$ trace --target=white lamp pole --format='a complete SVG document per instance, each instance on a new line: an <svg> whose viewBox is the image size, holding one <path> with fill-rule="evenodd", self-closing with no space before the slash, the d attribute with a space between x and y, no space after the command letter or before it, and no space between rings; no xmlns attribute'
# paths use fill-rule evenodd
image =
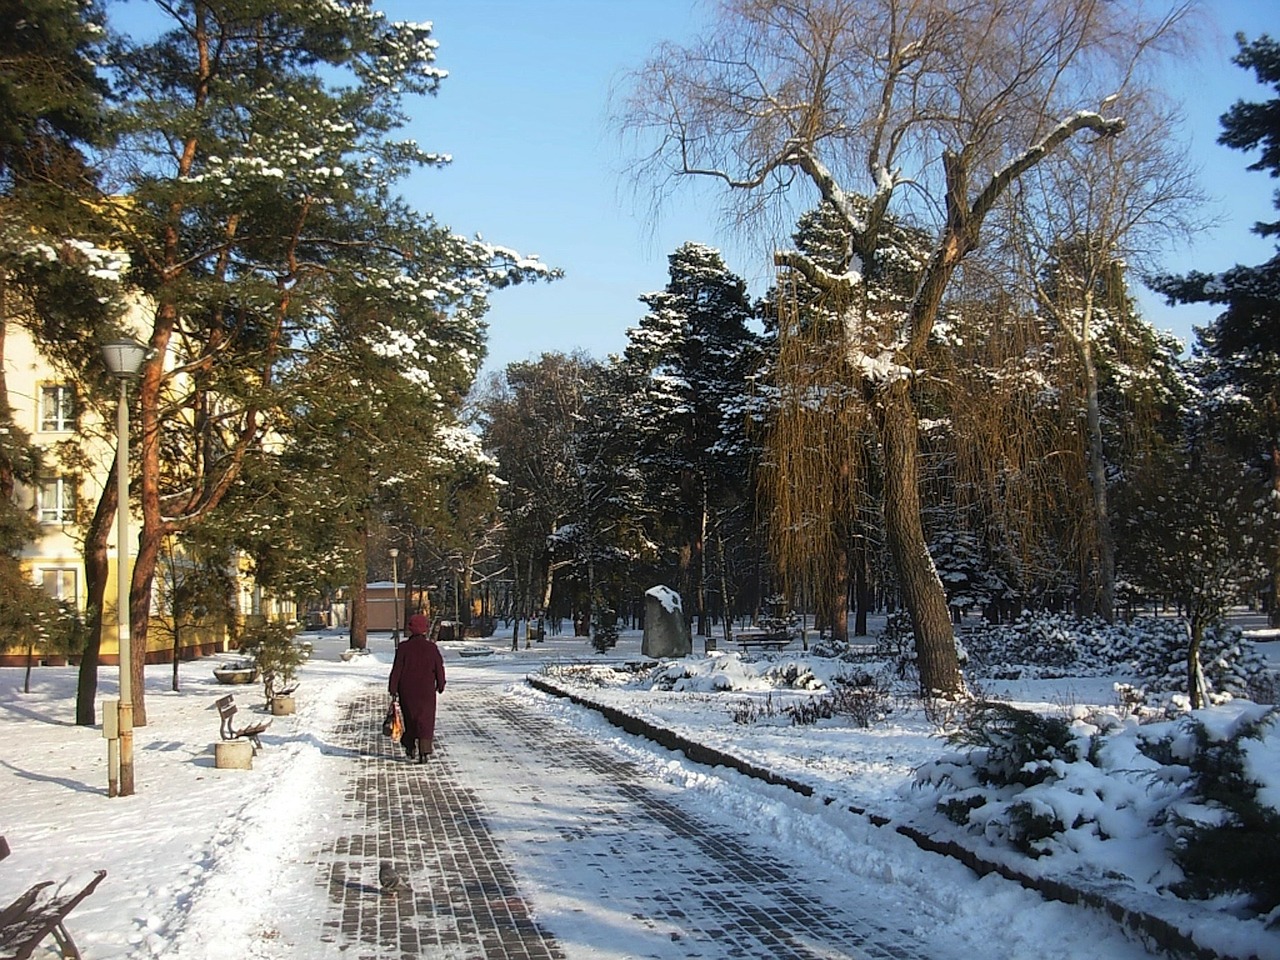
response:
<svg viewBox="0 0 1280 960"><path fill-rule="evenodd" d="M388 550L393 564L393 600L394 606L393 615L394 619L393 648L398 646L400 635L400 609L398 597L398 578L397 565L398 549L393 547Z"/></svg>
<svg viewBox="0 0 1280 960"><path fill-rule="evenodd" d="M128 796L134 793L132 679L129 597L128 543L129 521L129 446L128 381L137 377L149 351L147 347L131 339L120 339L103 345L104 359L110 371L119 381L119 395L117 416L117 455L116 459L118 502L117 511L117 612L119 657L119 716L118 725L120 745L119 796Z"/></svg>

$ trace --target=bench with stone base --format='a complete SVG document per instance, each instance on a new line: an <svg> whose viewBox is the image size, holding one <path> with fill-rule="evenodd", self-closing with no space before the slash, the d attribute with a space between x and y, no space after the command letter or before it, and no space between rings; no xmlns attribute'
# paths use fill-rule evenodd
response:
<svg viewBox="0 0 1280 960"><path fill-rule="evenodd" d="M81 960L81 954L65 924L66 918L77 905L91 894L106 875L106 870L95 870L87 883L67 881L57 888L51 880L35 884L0 912L0 960L27 960L46 938L52 937L61 955L68 960ZM9 849L4 837L0 837L0 859L8 855Z"/></svg>
<svg viewBox="0 0 1280 960"><path fill-rule="evenodd" d="M215 704L220 716L220 742L215 745L215 767L221 769L251 769L252 757L262 746L259 736L270 726L270 719L237 728L233 721L238 709L231 694L218 699Z"/></svg>

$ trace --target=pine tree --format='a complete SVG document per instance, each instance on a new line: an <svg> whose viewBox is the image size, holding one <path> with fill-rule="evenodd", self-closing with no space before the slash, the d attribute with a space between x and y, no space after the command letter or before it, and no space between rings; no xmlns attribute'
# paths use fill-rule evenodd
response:
<svg viewBox="0 0 1280 960"><path fill-rule="evenodd" d="M94 67L101 54L100 16L81 0L28 0L0 3L0 194L5 210L0 222L0 579L6 581L0 592L14 601L8 612L48 619L45 602L19 567L17 556L34 531L19 513L13 499L15 483L33 484L40 466L25 434L12 422L3 364L6 327L21 324L47 359L77 385L78 402L87 409L110 391L96 354L102 328L111 322L118 302L118 274L123 260L107 249L110 225L99 216L97 175L85 153L104 143L102 100L106 88ZM93 724L102 595L90 584L77 713L77 723ZM96 514L85 530L85 567L106 566L105 539L115 509Z"/></svg>
<svg viewBox="0 0 1280 960"><path fill-rule="evenodd" d="M118 38L111 51L112 78L123 105L115 117L129 198L117 211L133 262L131 277L153 306L146 338L156 357L144 366L137 393L142 526L130 597L136 689L140 692L152 580L164 536L202 523L215 511L268 431L287 427L306 398L296 374L310 351L332 349L328 370L345 364L341 351L355 340L380 349L383 362L420 385L434 403L454 403L482 359L484 298L489 289L548 271L510 251L452 236L395 197L395 182L409 170L447 161L393 136L404 123L406 98L435 93L442 78L429 25L389 21L366 3L247 0L226 4L196 0L179 5L155 3L169 29L145 43ZM371 386L359 370L367 352L360 351L348 373L326 379L336 390L359 395Z"/></svg>
<svg viewBox="0 0 1280 960"><path fill-rule="evenodd" d="M626 418L638 442L638 453L658 538L674 545L679 591L699 621L698 633L709 635L708 536L722 543L732 519L749 499L754 451L747 434L743 403L761 361L759 338L750 328L754 315L743 280L727 270L719 251L690 241L669 256L669 281L664 290L640 296L650 310L629 333L620 371L639 386Z"/></svg>
<svg viewBox="0 0 1280 960"><path fill-rule="evenodd" d="M1248 411L1233 403L1236 425L1247 445L1240 451L1250 457L1261 447L1269 465L1268 485L1273 497L1280 494L1280 254L1257 266L1238 265L1220 273L1191 272L1181 276L1156 277L1151 284L1174 302L1224 304L1225 311L1199 334L1198 348L1212 363L1214 381L1228 383L1247 400ZM1280 96L1261 102L1237 101L1220 119L1223 130L1218 142L1237 150L1261 152L1248 169L1280 176ZM1251 42L1237 34L1239 50L1232 62L1255 73L1258 82L1280 95L1280 44L1265 35ZM1280 626L1280 545L1270 557L1270 618L1272 626ZM1263 237L1280 237L1280 221L1256 223L1252 231ZM1249 426L1239 420L1240 413L1248 416ZM1280 210L1280 192L1274 200Z"/></svg>

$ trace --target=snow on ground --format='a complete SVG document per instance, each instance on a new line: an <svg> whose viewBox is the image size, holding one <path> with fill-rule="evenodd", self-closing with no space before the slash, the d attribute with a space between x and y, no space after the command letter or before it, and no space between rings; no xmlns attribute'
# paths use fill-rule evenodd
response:
<svg viewBox="0 0 1280 960"><path fill-rule="evenodd" d="M342 708L356 694L384 684L391 656L388 637L372 638L372 655L343 662L344 636L309 633L316 652L301 669L297 715L275 719L251 773L213 768L219 720L212 702L233 689L245 717L260 708L260 687L220 687L211 673L219 657L181 665L181 692L170 691L171 666L147 668L148 725L135 733L136 795L107 799L106 744L99 729L74 726L75 668L36 668L30 693L23 693L23 669L0 668L0 828L13 852L0 866L0 901L7 902L32 883L106 869L109 877L74 913L69 927L90 958L195 957L215 942L226 957L272 957L290 954L270 941L279 915L322 916L324 891L306 879L306 858L334 828L343 785L320 759ZM562 682L580 665L639 661L639 633L626 632L617 649L602 658L582 638L558 637L512 652L508 633L490 640L442 644L451 669L470 669L549 717L610 740L667 779L734 805L803 861L822 848L855 875L872 877L919 869L902 849L906 840L832 835L851 828L830 812L848 806L942 827L932 809L937 797L913 785L915 771L950 749L921 711L898 701L886 717L865 730L832 720L798 727L776 713L787 697L762 676L762 666L792 663L820 674L824 667L793 652L753 660L734 653L689 658L678 666L684 690L643 689L628 677L584 688L586 695L816 787L820 799L780 798L779 788L758 789L736 775L714 774L611 729L595 715L526 686L522 677L544 670ZM1110 680L1090 679L990 683L986 692L1061 716L1083 705L1115 705ZM1152 857L1149 838L1133 837L1098 861L1100 845L1041 859L1041 870L1088 873L1114 868L1137 874L1133 862ZM1280 935L1256 922L1225 919L1202 925L1223 952L1280 960ZM954 864L937 870L953 879L945 889L980 932L1003 888ZM1050 940L1071 909L1062 907L1027 920L1026 943ZM99 697L116 696L116 668L100 670ZM1259 760L1280 784L1280 758L1274 750ZM733 714L758 716L749 724L735 722Z"/></svg>

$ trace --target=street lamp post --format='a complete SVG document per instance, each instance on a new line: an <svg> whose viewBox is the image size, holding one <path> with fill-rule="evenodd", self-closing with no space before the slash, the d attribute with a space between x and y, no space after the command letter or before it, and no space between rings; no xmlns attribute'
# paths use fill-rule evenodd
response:
<svg viewBox="0 0 1280 960"><path fill-rule="evenodd" d="M398 648L400 633L400 609L398 595L398 583L397 560L399 552L397 548L390 548L389 553L393 566L393 602L394 606L393 615L394 620L393 641L393 648Z"/></svg>
<svg viewBox="0 0 1280 960"><path fill-rule="evenodd" d="M117 416L117 454L116 461L118 498L117 513L117 605L119 677L118 730L119 740L119 796L128 796L134 793L132 680L128 560L129 504L129 447L128 382L137 377L149 351L147 347L131 339L119 339L103 345L104 359L110 371L119 381L119 394Z"/></svg>

